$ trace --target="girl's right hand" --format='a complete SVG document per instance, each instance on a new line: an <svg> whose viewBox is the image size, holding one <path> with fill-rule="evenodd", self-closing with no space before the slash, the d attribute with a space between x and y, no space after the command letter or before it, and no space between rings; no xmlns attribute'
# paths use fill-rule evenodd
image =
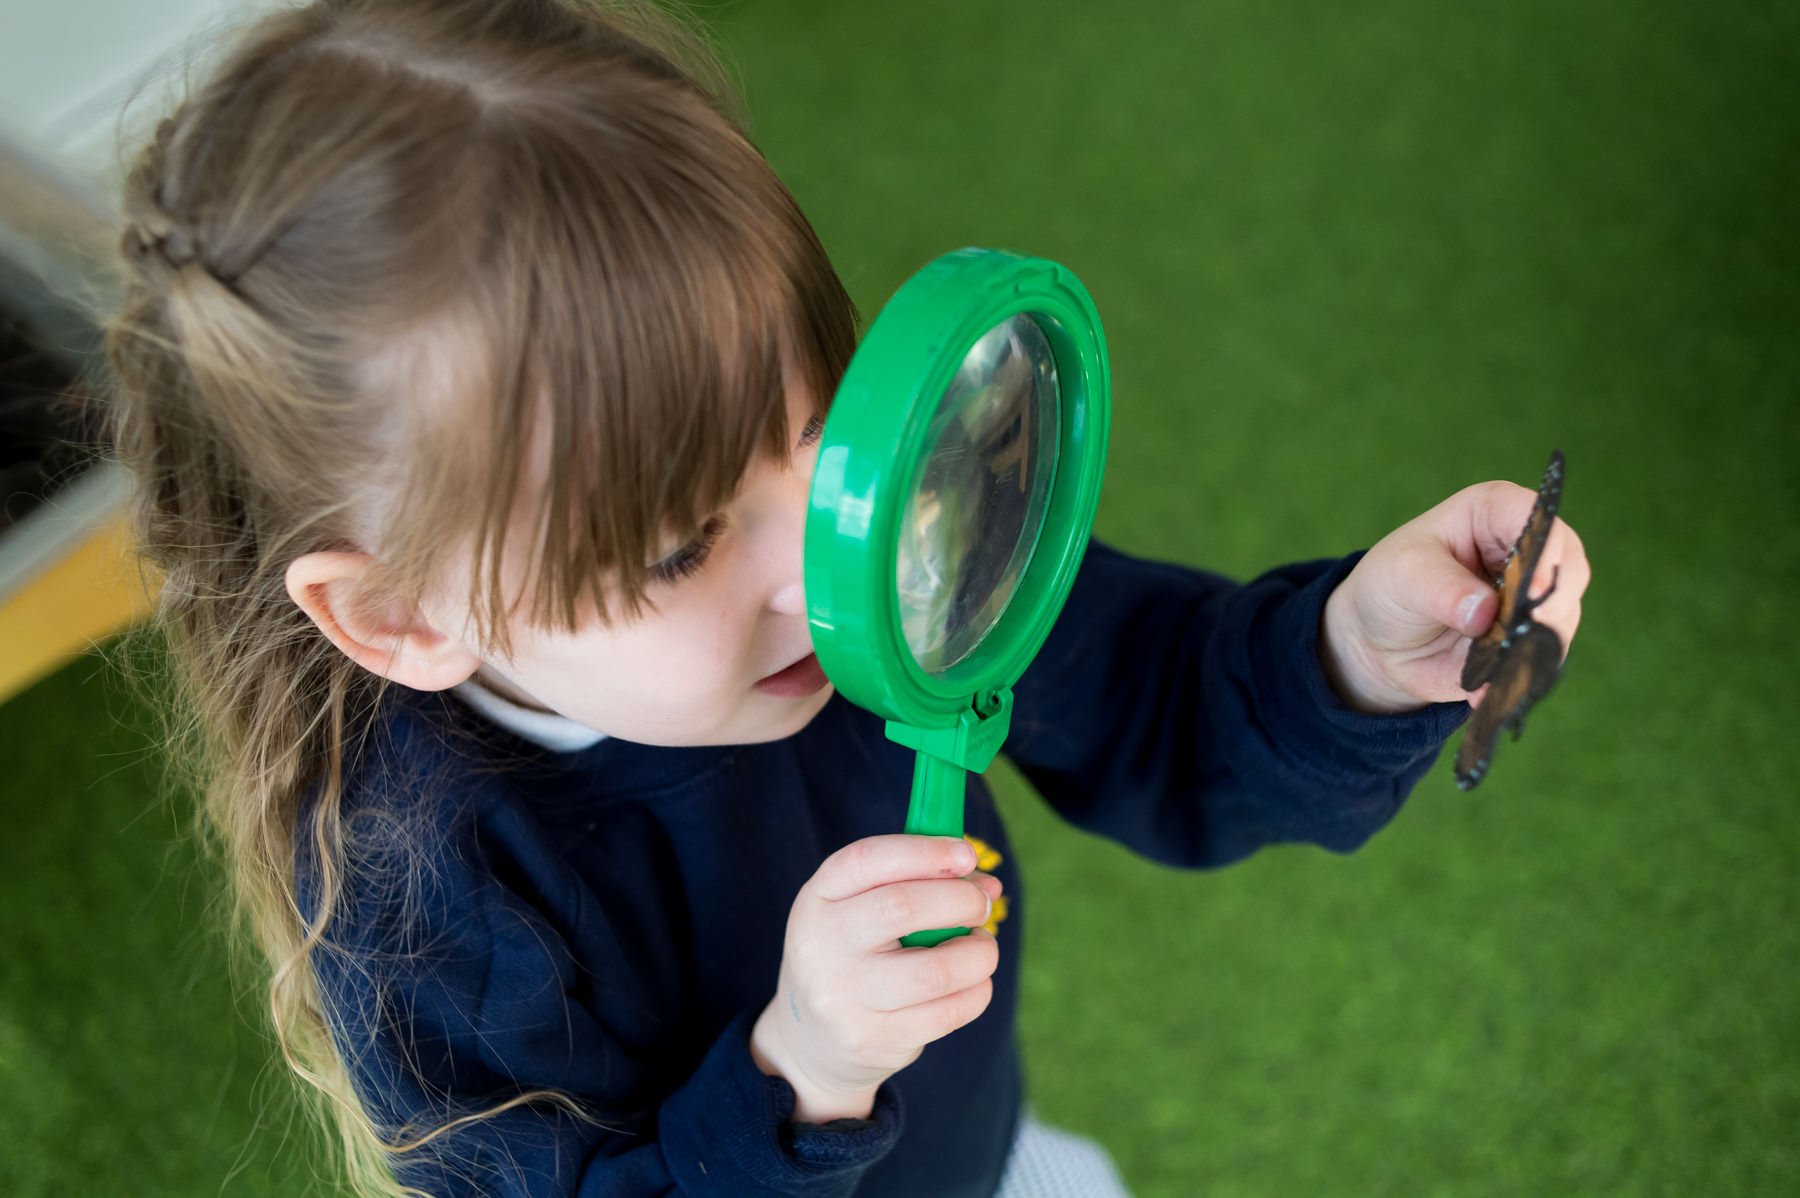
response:
<svg viewBox="0 0 1800 1198"><path fill-rule="evenodd" d="M759 1016L751 1038L752 1053L762 1071L785 1078L796 1092L795 1122L818 1123L869 1116L879 1084L919 1057L924 1046L973 1021L990 1003L999 947L983 926L1002 887L998 878L974 871L975 850L960 838L886 834L853 842L827 859L799 893L790 912L777 994ZM930 948L902 948L898 938L916 930L968 926L975 930Z"/></svg>

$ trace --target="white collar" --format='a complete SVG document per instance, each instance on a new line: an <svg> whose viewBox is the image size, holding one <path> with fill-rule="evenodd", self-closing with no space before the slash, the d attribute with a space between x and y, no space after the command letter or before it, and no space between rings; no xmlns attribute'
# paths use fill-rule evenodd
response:
<svg viewBox="0 0 1800 1198"><path fill-rule="evenodd" d="M569 718L552 713L528 709L496 693L472 677L451 688L456 695L488 720L541 747L560 752L569 752L587 748L607 738L606 734L595 731Z"/></svg>

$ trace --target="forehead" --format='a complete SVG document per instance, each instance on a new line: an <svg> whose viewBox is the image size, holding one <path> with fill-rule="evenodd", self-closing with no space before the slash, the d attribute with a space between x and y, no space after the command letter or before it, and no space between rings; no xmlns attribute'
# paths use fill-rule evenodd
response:
<svg viewBox="0 0 1800 1198"><path fill-rule="evenodd" d="M382 512L418 591L453 592L459 584L476 623L504 644L507 628L521 623L561 625L636 606L647 583L646 572L740 494L747 477L768 465L785 466L810 417L827 409L841 366L838 353L794 326L792 312L757 336L682 354L618 362L591 343L573 353L546 356L551 346L525 346L513 354L456 316L413 328L372 355L364 380L385 417L401 481Z"/></svg>
<svg viewBox="0 0 1800 1198"><path fill-rule="evenodd" d="M552 481L558 469L571 468L562 458L563 445L550 419L535 419L514 448L519 455L520 479L509 520L509 529L501 571L515 618L522 616L535 589L545 582L542 557L545 547L542 531L552 517L557 496L568 491ZM696 533L698 525L736 500L756 475L787 467L815 413L822 416L827 404L819 402L801 375L791 370L783 381L780 410L785 415L785 453L777 453L772 446L760 442L724 506L696 513L698 519L688 520L679 502L662 512L655 532L646 540L642 566L649 567L676 550ZM599 569L598 579L610 611L626 596L619 565ZM473 560L472 546L465 543L459 556L465 564ZM669 471L679 470L677 455L672 451L668 464ZM682 481L678 474L668 479L670 488L678 488ZM592 604L587 605L583 619L593 620Z"/></svg>

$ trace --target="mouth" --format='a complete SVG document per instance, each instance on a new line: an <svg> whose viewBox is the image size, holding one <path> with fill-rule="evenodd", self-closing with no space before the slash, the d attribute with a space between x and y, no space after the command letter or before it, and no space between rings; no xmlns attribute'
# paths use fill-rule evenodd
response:
<svg viewBox="0 0 1800 1198"><path fill-rule="evenodd" d="M815 654L809 654L789 666L758 681L753 688L759 692L778 697L799 697L815 693L827 684L828 680L821 667Z"/></svg>

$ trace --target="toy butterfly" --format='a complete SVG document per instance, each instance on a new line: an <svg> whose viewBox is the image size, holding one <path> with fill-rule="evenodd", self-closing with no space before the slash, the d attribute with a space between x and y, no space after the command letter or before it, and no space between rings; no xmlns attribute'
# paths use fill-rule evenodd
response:
<svg viewBox="0 0 1800 1198"><path fill-rule="evenodd" d="M1510 550L1495 585L1499 592L1499 609L1490 628L1470 645L1460 685L1470 692L1486 683L1490 687L1469 721L1454 761L1455 778L1460 789L1471 790L1488 772L1497 738L1503 729L1511 729L1515 741L1520 737L1528 710L1548 693L1557 678L1563 654L1562 642L1554 630L1533 620L1532 614L1555 590L1558 570L1553 570L1550 584L1539 597L1528 592L1558 510L1564 477L1564 457L1559 449L1553 452L1534 506L1519 539Z"/></svg>

